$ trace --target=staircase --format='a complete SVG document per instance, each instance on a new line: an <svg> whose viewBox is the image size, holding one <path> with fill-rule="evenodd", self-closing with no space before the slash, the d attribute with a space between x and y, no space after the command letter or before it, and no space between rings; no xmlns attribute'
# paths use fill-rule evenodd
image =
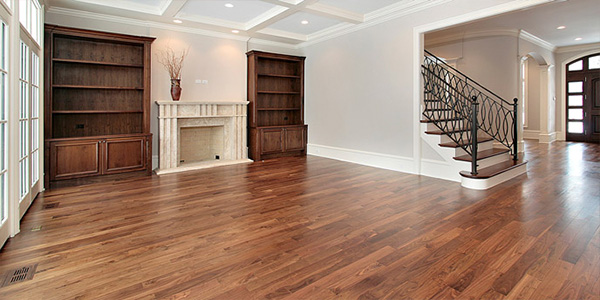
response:
<svg viewBox="0 0 600 300"><path fill-rule="evenodd" d="M422 70L424 85L423 117L421 121L422 139L445 160L447 166L444 177L461 182L462 186L471 189L487 189L527 172L526 161L519 157L517 133L517 98L512 103L505 100L460 72L426 50L426 55Z"/></svg>

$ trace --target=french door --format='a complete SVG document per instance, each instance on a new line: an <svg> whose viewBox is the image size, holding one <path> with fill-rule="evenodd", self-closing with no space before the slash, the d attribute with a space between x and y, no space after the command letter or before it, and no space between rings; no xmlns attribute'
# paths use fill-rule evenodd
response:
<svg viewBox="0 0 600 300"><path fill-rule="evenodd" d="M567 65L566 86L567 112L566 129L567 127L566 139L570 141L591 142L600 143L600 53L596 53L576 60Z"/></svg>
<svg viewBox="0 0 600 300"><path fill-rule="evenodd" d="M41 191L40 172L40 99L39 82L40 78L39 65L39 56L31 50L27 44L22 40L20 50L20 78L19 76L20 98L19 129L20 133L19 156L19 216L23 216L37 195Z"/></svg>
<svg viewBox="0 0 600 300"><path fill-rule="evenodd" d="M8 186L8 115L8 77L7 56L8 26L0 19L0 247L9 236L9 208L8 203L9 199Z"/></svg>

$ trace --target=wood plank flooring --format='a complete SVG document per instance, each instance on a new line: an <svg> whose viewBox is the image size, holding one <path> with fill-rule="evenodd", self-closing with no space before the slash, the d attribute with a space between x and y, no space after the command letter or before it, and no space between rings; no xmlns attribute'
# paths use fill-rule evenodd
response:
<svg viewBox="0 0 600 300"><path fill-rule="evenodd" d="M75 187L61 187L41 194L22 221L22 232L7 242L0 254L0 272L29 264L39 264L32 280L0 288L0 299L371 299L600 299L600 145L558 142L548 145L526 142L529 173L486 191L462 189L458 183L384 170L316 157L280 159L170 175L122 179ZM42 226L40 231L30 231L37 226Z"/></svg>

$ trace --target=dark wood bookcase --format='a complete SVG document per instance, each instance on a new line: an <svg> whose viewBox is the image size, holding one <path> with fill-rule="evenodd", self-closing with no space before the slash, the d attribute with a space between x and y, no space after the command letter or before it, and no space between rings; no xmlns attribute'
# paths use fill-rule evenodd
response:
<svg viewBox="0 0 600 300"><path fill-rule="evenodd" d="M150 74L151 44L155 38L133 36L64 27L46 24L45 29L45 169L46 187L52 181L133 171L151 171L151 147L152 135L150 131Z"/></svg>
<svg viewBox="0 0 600 300"><path fill-rule="evenodd" d="M305 57L294 56L255 51L247 52L248 60L248 90L249 112L248 116L249 130L249 157L256 161L275 157L305 155L307 142L307 127L304 123L304 65Z"/></svg>

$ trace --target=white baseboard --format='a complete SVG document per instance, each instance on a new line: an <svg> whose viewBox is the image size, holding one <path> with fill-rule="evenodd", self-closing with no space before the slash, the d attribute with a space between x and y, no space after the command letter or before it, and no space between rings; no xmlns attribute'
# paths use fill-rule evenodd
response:
<svg viewBox="0 0 600 300"><path fill-rule="evenodd" d="M554 142L557 138L557 132L551 132L553 133L544 134L540 133L539 136L539 142L542 143L550 143Z"/></svg>
<svg viewBox="0 0 600 300"><path fill-rule="evenodd" d="M461 178L456 166L452 164L445 161L441 161L425 159L421 159L421 175L436 178L443 179L451 181L460 182Z"/></svg>
<svg viewBox="0 0 600 300"><path fill-rule="evenodd" d="M158 168L159 166L159 156L157 155L153 155L152 158L152 170L154 170Z"/></svg>
<svg viewBox="0 0 600 300"><path fill-rule="evenodd" d="M386 154L349 149L313 144L308 144L308 154L337 160L359 164L378 168L414 174L414 159L412 158Z"/></svg>
<svg viewBox="0 0 600 300"><path fill-rule="evenodd" d="M532 139L539 140L540 136L540 131L538 130L523 130L523 138L526 139Z"/></svg>

